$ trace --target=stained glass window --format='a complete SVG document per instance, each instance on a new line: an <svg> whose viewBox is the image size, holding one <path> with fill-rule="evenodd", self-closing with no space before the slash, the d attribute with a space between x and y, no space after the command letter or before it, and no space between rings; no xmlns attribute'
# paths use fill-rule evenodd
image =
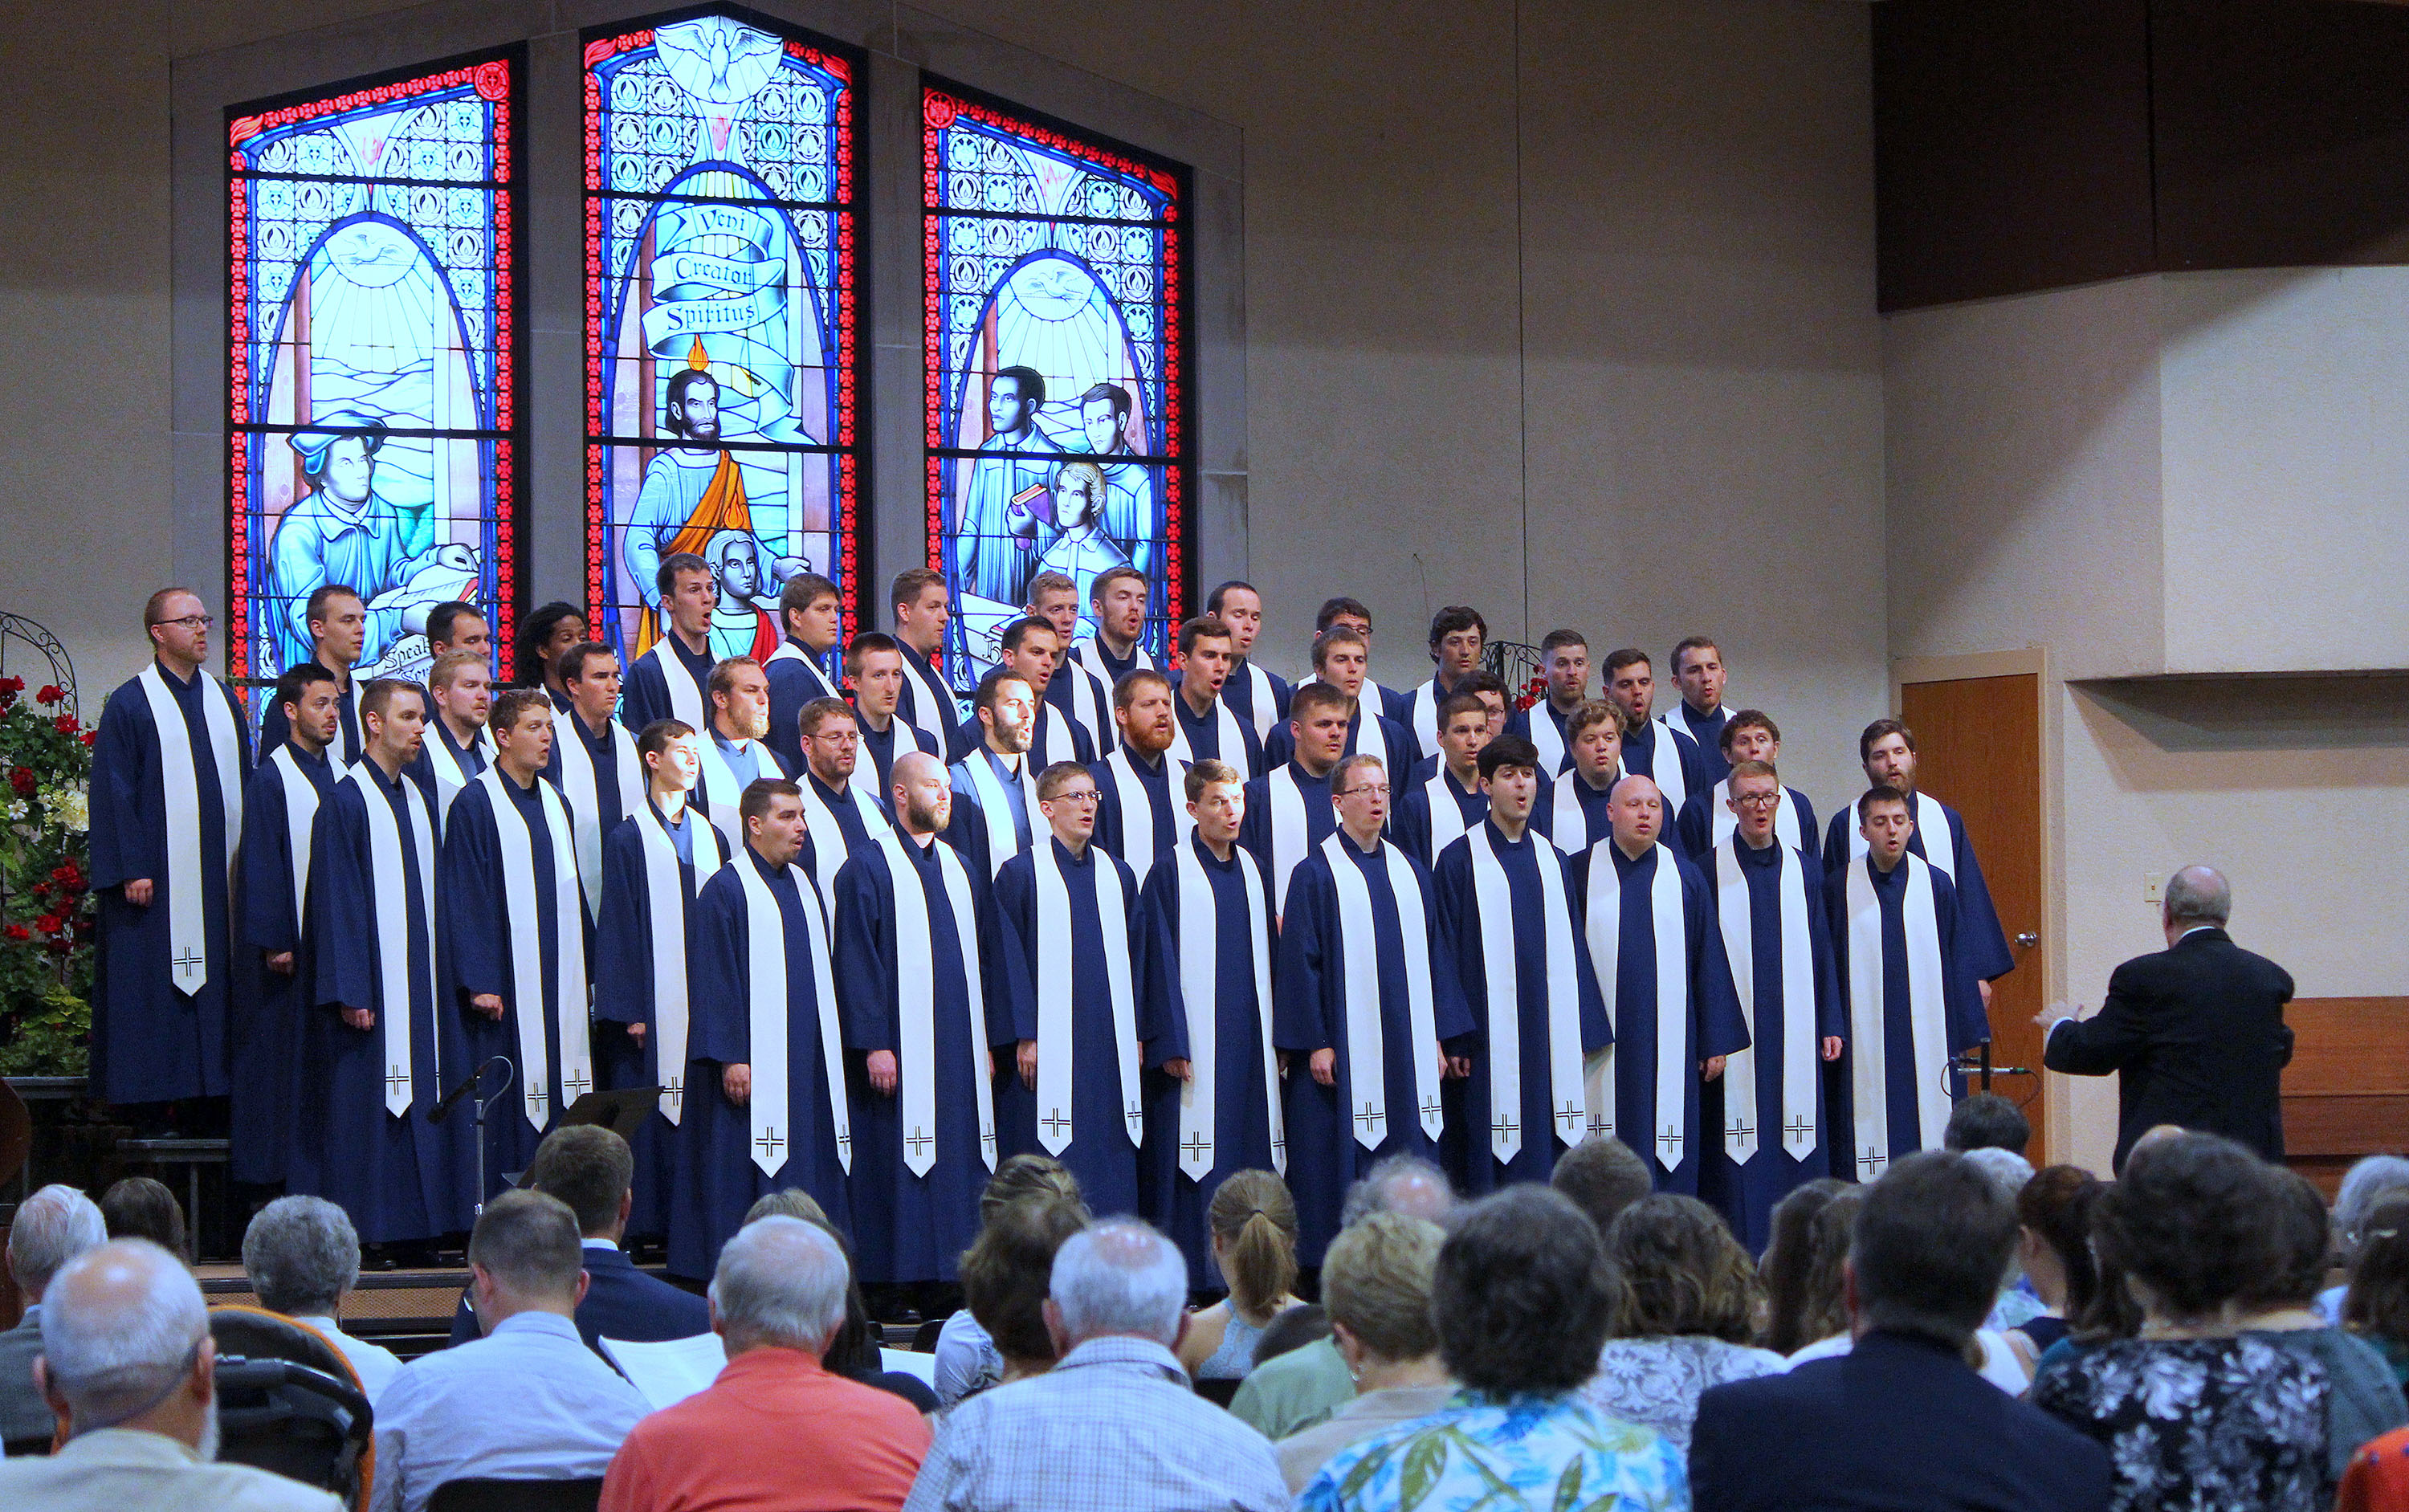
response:
<svg viewBox="0 0 2409 1512"><path fill-rule="evenodd" d="M1079 586L1083 609L1092 577L1123 561L1138 568L1151 583L1145 643L1160 656L1190 596L1185 511L1189 475L1184 170L952 86L924 86L923 139L928 553L955 595L947 660L957 685L966 685L995 659L994 635L1018 611L1037 572L1064 571Z"/></svg>
<svg viewBox="0 0 2409 1512"><path fill-rule="evenodd" d="M632 658L658 635L656 569L663 555L690 551L711 562L721 586L713 637L717 654L767 655L780 641L776 599L786 577L807 569L835 581L849 634L858 596L856 517L858 479L855 309L855 64L844 55L727 15L706 14L641 28L587 33L584 53L586 324L586 585L597 633Z"/></svg>
<svg viewBox="0 0 2409 1512"><path fill-rule="evenodd" d="M423 676L428 662L425 613L444 600L473 600L501 630L517 612L524 569L518 528L515 292L519 59L515 51L229 111L229 666L234 674L271 677L312 653L304 610L313 590L331 582L356 589L368 607L367 637L356 664L364 674Z"/></svg>

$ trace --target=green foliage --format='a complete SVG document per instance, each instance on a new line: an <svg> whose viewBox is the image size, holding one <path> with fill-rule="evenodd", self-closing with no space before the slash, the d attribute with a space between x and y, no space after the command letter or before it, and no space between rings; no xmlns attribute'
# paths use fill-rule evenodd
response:
<svg viewBox="0 0 2409 1512"><path fill-rule="evenodd" d="M93 969L93 906L89 892L89 796L93 732L59 710L65 694L47 685L27 700L23 678L0 678L0 1074L79 1074L85 1072Z"/></svg>

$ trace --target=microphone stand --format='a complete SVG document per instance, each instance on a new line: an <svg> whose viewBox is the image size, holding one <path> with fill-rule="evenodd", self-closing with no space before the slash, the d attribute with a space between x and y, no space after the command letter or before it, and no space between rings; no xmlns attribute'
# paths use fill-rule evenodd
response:
<svg viewBox="0 0 2409 1512"><path fill-rule="evenodd" d="M481 1217L485 1204L486 1180L485 1161L486 1158L485 1127L488 1110L507 1093L515 1079L515 1066L507 1057L497 1055L484 1061L429 1115L430 1123L439 1123L448 1117L454 1104L464 1097L469 1098L473 1111L476 1160L476 1184L471 1218ZM505 1071L502 1083L494 1095L481 1100L473 1096L484 1074L498 1065Z"/></svg>

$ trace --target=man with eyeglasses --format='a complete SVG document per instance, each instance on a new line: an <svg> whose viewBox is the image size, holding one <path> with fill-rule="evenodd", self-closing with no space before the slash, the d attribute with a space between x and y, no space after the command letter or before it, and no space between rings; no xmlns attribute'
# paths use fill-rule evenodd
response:
<svg viewBox="0 0 2409 1512"><path fill-rule="evenodd" d="M1075 1174L1091 1211L1108 1214L1138 1210L1138 1151L1146 1133L1140 1067L1144 1043L1161 1038L1161 1026L1142 1020L1131 954L1138 882L1121 860L1091 843L1100 797L1095 777L1075 762L1057 762L1037 777L1038 807L1047 828L1029 850L1005 861L995 880L995 910L1003 941L1017 1074L1001 1078L997 1114L1006 1148L1051 1155Z"/></svg>
<svg viewBox="0 0 2409 1512"><path fill-rule="evenodd" d="M837 698L823 698L805 705L797 717L805 766L798 781L810 839L811 873L826 907L833 908L835 876L847 859L888 831L890 821L868 787L854 780L861 756L858 721L852 707Z"/></svg>
<svg viewBox="0 0 2409 1512"><path fill-rule="evenodd" d="M111 1104L153 1104L182 1098L224 1096L228 1090L228 1014L236 974L229 871L242 830L243 798L252 766L243 716L230 691L206 670L211 618L195 594L180 586L152 594L143 612L151 664L112 692L101 712L89 789L89 886L97 900L97 965L92 1006L91 1076L94 1091ZM59 943L73 939L75 911L63 907L34 925ZM65 798L36 789L13 796L56 807ZM166 1109L152 1109L137 1122L165 1124Z"/></svg>
<svg viewBox="0 0 2409 1512"><path fill-rule="evenodd" d="M1428 872L1406 852L1381 839L1392 798L1389 772L1378 757L1360 754L1338 762L1331 785L1338 827L1298 864L1290 883L1275 974L1275 1045L1305 1073L1290 1075L1286 1112L1291 1182L1300 1214L1299 1261L1317 1266L1334 1233L1346 1190L1384 1157L1405 1153L1435 1162L1444 1124L1440 1080L1469 1074L1474 1034Z"/></svg>

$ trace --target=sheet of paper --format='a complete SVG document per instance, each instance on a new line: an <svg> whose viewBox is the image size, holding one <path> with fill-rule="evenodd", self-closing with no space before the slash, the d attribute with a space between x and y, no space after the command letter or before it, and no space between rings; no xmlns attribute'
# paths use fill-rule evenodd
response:
<svg viewBox="0 0 2409 1512"><path fill-rule="evenodd" d="M911 1375L934 1390L934 1355L881 1347L882 1366L886 1371Z"/></svg>
<svg viewBox="0 0 2409 1512"><path fill-rule="evenodd" d="M662 1342L639 1342L602 1338L599 1342L604 1351L656 1412L708 1389L727 1363L724 1343L716 1333L706 1333L687 1338Z"/></svg>

